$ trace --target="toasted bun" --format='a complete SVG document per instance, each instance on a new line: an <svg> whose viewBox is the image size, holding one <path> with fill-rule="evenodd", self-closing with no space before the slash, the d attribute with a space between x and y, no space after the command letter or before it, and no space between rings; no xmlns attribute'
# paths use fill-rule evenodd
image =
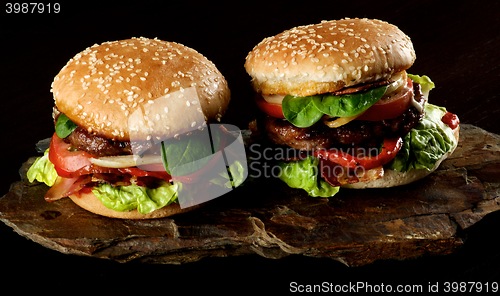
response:
<svg viewBox="0 0 500 296"><path fill-rule="evenodd" d="M128 141L132 138L139 140L145 140L155 137L167 138L204 125L203 119L208 122L221 119L228 106L231 95L226 80L212 62L196 51L181 44L146 38L134 38L127 40L108 42L88 48L71 59L54 79L52 90L57 108L74 122L90 132L113 140Z"/></svg>
<svg viewBox="0 0 500 296"><path fill-rule="evenodd" d="M384 176L379 179L369 181L343 185L342 187L345 188L361 189L370 188L388 188L397 186L404 185L414 182L425 177L433 172L438 168L442 161L449 157L454 151L454 149L446 153L436 162L434 167L431 171L424 169L417 169L411 170L407 172L399 172L392 170L384 170ZM458 144L459 136L459 127L453 130L456 139Z"/></svg>
<svg viewBox="0 0 500 296"><path fill-rule="evenodd" d="M361 19L344 19L336 21L324 21L318 24L297 27L263 40L247 55L245 66L246 70L252 78L252 84L256 92L267 94L288 94L300 96L306 96L336 91L342 88L364 83L387 79L394 73L408 69L413 63L416 57L410 38L395 26L379 20Z"/></svg>
<svg viewBox="0 0 500 296"><path fill-rule="evenodd" d="M79 197L75 195L69 195L70 199L76 204L84 209L96 214L112 218L131 219L153 219L166 217L190 211L200 207L199 205L182 209L177 203L174 203L154 211L148 214L143 214L139 213L136 209L126 212L121 212L115 211L104 206L100 200L91 192L89 193L82 193Z"/></svg>

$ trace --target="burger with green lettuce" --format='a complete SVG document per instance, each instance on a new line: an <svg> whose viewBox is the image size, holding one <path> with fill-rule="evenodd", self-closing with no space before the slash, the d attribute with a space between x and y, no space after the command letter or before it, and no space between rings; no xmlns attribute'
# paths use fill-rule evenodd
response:
<svg viewBox="0 0 500 296"><path fill-rule="evenodd" d="M68 62L55 78L52 87L55 103L53 114L55 130L44 156L38 158L28 171L30 181L38 180L50 186L44 198L51 203L67 196L83 208L97 214L115 218L139 219L164 217L188 211L196 207L180 207L179 197L183 192L195 198L208 193L215 188L232 188L239 185L245 178L245 163L235 160L228 166L216 166L222 162L220 152L234 140L225 127L212 123L219 121L227 109L230 98L230 92L225 79L212 62L196 51L181 44L146 38L134 38L126 40L108 42L90 47L78 54Z"/></svg>
<svg viewBox="0 0 500 296"><path fill-rule="evenodd" d="M265 39L255 46L246 59L245 67L252 80L256 103L265 115L250 127L267 138L269 147L275 148L277 164L280 168L279 178L291 187L303 189L311 196L329 197L335 195L341 187L364 188L391 187L410 183L426 176L436 169L442 160L451 154L457 146L459 125L458 117L445 109L428 102L428 94L435 84L426 76L412 75L406 72L414 62L416 57L411 39L395 26L379 20L346 18L334 21L324 21L318 24L296 27Z"/></svg>

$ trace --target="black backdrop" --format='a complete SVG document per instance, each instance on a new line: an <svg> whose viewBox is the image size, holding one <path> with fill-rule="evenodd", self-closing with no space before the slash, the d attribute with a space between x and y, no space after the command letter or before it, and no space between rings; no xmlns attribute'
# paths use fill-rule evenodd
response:
<svg viewBox="0 0 500 296"><path fill-rule="evenodd" d="M207 1L192 3L188 1L169 3L138 1L132 4L121 2L103 4L98 2L62 3L60 14L46 13L8 14L3 1L0 32L1 39L0 120L2 129L2 178L0 184L0 196L7 192L11 183L19 179L18 168L27 158L36 154L34 147L37 140L52 136L51 110L53 103L50 87L53 78L69 59L82 50L96 43L142 36L178 42L195 49L214 62L228 81L232 94L230 108L224 121L245 128L257 110L252 101L253 92L243 66L246 55L260 40L295 26L348 17L365 17L385 20L396 25L412 38L418 58L409 72L429 75L438 86L430 95L431 102L445 107L459 115L462 123L470 123L495 133L500 133L499 71L500 25L500 5L492 1L451 2L447 4L422 1L301 1L278 1L243 3L233 1L222 4ZM2 259L0 283L5 287L13 284L19 289L35 289L48 292L93 291L98 293L123 294L133 291L169 293L181 288L189 292L253 292L262 291L286 293L292 281L304 284L320 284L325 281L335 284L345 284L366 281L371 284L424 284L448 281L500 281L500 245L497 238L500 213L493 213L466 231L466 245L448 256L428 256L406 261L382 261L362 267L349 268L333 260L291 256L278 260L265 259L257 255L232 258L211 258L181 266L161 265L121 264L110 261L66 255L47 249L14 233L10 227L0 224L0 255Z"/></svg>

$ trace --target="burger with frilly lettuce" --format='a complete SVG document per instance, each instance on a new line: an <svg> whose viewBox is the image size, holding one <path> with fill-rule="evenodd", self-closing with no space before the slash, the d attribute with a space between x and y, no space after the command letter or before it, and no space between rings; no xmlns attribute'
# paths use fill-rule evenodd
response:
<svg viewBox="0 0 500 296"><path fill-rule="evenodd" d="M221 160L219 152L233 140L224 127L210 124L221 120L230 102L230 93L226 80L212 62L196 51L178 43L146 38L133 38L94 45L79 53L67 63L55 78L52 87L55 104L53 111L55 132L43 157L38 158L28 171L28 180L43 182L50 186L44 198L51 203L67 196L82 208L97 214L115 218L141 219L160 218L188 211L196 207L180 207L179 202L179 192L190 192L196 196L207 194L214 188L225 187L229 189L238 185L244 180L245 165L235 160L228 168L218 169L214 167ZM204 136L209 127L211 139ZM174 168L183 168L175 174L171 173Z"/></svg>
<svg viewBox="0 0 500 296"><path fill-rule="evenodd" d="M458 117L444 108L428 103L428 94L435 84L426 76L412 75L407 72L417 58L411 41L399 28L384 21L368 19L347 19L327 21L316 24L296 27L265 39L255 46L246 58L245 69L251 77L257 105L265 116L250 124L250 128L257 134L264 134L268 141L267 146L277 150L277 164L281 169L280 179L291 187L303 189L311 196L329 197L336 194L340 187L359 188L371 188L390 187L411 183L426 176L436 169L442 161L452 153L457 146L459 125Z"/></svg>

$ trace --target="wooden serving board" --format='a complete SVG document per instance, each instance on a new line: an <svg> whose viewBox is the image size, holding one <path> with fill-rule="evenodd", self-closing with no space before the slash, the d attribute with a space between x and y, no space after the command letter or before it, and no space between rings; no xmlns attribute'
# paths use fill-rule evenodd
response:
<svg viewBox="0 0 500 296"><path fill-rule="evenodd" d="M352 266L363 265L377 260L393 258L402 259L415 257L426 253L448 254L464 243L461 233L489 213L500 209L500 137L473 126L464 124L461 128L459 145L453 155L441 164L438 170L426 178L408 185L395 188L355 190L343 189L334 198L310 198L302 191L289 188L280 181L272 179L259 179L218 198L197 210L169 218L150 220L124 220L101 217L81 209L66 198L52 203L45 202L43 197L48 188L43 184L30 184L24 176L34 157L24 164L23 179L13 184L9 192L0 199L0 219L21 235L47 247L64 253L104 258L123 262L134 261L150 263L186 263L212 256L233 256L256 253L267 258L279 258L292 254L331 258Z"/></svg>

